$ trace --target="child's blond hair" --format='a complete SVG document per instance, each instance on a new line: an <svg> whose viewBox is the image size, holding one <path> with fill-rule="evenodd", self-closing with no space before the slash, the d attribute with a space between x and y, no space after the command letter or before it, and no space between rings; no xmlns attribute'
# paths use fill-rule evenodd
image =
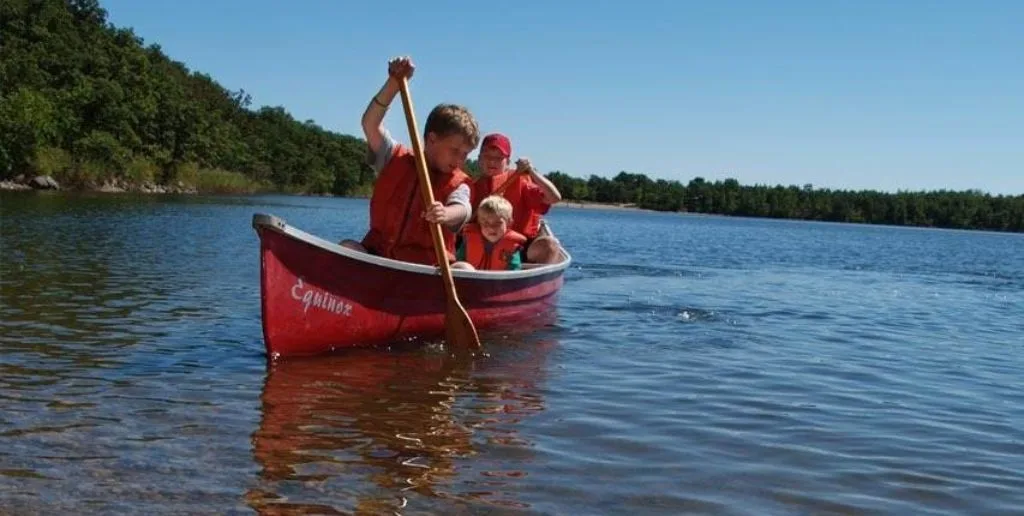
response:
<svg viewBox="0 0 1024 516"><path fill-rule="evenodd" d="M487 197L479 204L478 211L485 211L496 215L508 222L512 222L513 209L511 203L501 195L491 195Z"/></svg>

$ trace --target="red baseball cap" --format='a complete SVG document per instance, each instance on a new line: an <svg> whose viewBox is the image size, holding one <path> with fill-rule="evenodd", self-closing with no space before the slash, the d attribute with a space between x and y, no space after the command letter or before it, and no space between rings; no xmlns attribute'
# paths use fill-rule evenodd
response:
<svg viewBox="0 0 1024 516"><path fill-rule="evenodd" d="M504 157L507 158L511 156L511 143L508 137L499 133L487 134L483 140L481 145L481 149L485 148L488 146L493 146L503 153Z"/></svg>

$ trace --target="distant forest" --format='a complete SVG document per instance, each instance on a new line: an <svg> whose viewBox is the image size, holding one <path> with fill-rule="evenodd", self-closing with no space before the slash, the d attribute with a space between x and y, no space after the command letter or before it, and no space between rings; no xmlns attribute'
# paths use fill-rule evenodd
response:
<svg viewBox="0 0 1024 516"><path fill-rule="evenodd" d="M227 90L212 78L168 57L157 44L146 45L130 28L118 28L107 22L107 13L96 0L2 0L0 10L0 180L23 175L49 175L68 187L92 188L115 177L128 182L186 183L207 192L260 190L310 194L367 195L372 189L373 174L365 162L366 145L363 138L327 131L311 120L297 121L282 106L253 109L248 92ZM611 179L592 175L586 179L555 171L547 174L569 201L630 204L649 209L746 216L1014 231L1024 231L1024 196L994 196L976 191L899 192L845 191L793 186L741 185L734 179L710 182L698 177L685 184L623 171ZM467 167L475 174L477 164L471 160Z"/></svg>
<svg viewBox="0 0 1024 516"><path fill-rule="evenodd" d="M653 180L644 175L621 172L611 180L593 175L586 180L558 172L546 174L567 199L590 202L632 204L638 207L662 211L679 211L740 216L799 219L808 220L1009 231L1024 232L1024 196L994 196L977 191L947 191L883 193L869 190L855 191L816 189L811 186L745 186L732 179L710 182L698 176L685 185L677 181Z"/></svg>

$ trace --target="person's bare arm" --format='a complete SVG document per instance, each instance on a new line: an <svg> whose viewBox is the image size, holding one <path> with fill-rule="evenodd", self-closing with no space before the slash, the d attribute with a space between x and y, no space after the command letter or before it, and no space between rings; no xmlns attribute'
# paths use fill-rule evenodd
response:
<svg viewBox="0 0 1024 516"><path fill-rule="evenodd" d="M411 78L415 68L409 57L402 57L389 60L388 73L388 79L370 101L361 119L361 125L371 151L375 154L379 152L386 139L386 131L383 125L383 120L390 105L394 98L399 92L400 88L399 84L402 77Z"/></svg>
<svg viewBox="0 0 1024 516"><path fill-rule="evenodd" d="M544 195L544 202L549 205L555 204L561 201L562 197L556 186L547 178L541 174L536 169L530 162L528 158L522 158L517 161L517 172L522 173L529 173L541 189Z"/></svg>
<svg viewBox="0 0 1024 516"><path fill-rule="evenodd" d="M383 120L386 114L387 107L398 91L397 85L390 77L370 102L363 114L362 119L362 126L364 134L371 151L375 154L379 153L385 139L385 129L383 126Z"/></svg>
<svg viewBox="0 0 1024 516"><path fill-rule="evenodd" d="M436 200L434 206L424 212L424 217L427 221L432 222L441 223L448 229L453 232L458 232L468 220L471 213L470 202L470 190L468 185L462 184L443 202Z"/></svg>

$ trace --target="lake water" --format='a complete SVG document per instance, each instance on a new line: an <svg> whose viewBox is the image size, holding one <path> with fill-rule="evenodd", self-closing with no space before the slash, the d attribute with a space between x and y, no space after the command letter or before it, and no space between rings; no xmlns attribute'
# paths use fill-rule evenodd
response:
<svg viewBox="0 0 1024 516"><path fill-rule="evenodd" d="M524 335L482 335L490 358L452 359L436 349L381 350L268 364L263 349L259 310L258 241L250 225L253 212L273 213L300 228L332 240L361 236L368 222L365 200L291 197L194 197L2 193L0 272L0 513L424 514L574 514L1013 513L1024 506L1024 235L730 218L558 207L547 218L573 256L554 323Z"/></svg>

